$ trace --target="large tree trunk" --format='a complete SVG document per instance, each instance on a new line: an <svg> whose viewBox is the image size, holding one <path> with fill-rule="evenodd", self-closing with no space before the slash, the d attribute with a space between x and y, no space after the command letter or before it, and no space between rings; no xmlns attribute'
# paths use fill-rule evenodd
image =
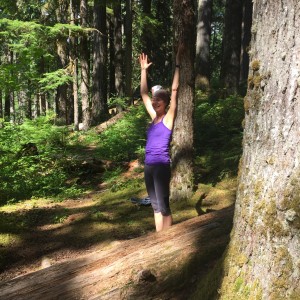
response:
<svg viewBox="0 0 300 300"><path fill-rule="evenodd" d="M55 98L56 106L56 114L59 119L61 123L67 123L67 107L68 103L67 94L67 84L63 84L57 88L56 99ZM67 48L67 42L65 37L59 37L56 42L58 59L58 63L60 68L66 68L68 63ZM56 11L56 15L58 23L67 23L68 9L68 1L63 0L60 1Z"/></svg>
<svg viewBox="0 0 300 300"><path fill-rule="evenodd" d="M223 49L221 69L220 79L225 90L225 95L233 94L238 92L240 72L240 65L241 43L241 37L242 15L242 0L226 0L225 17L224 31L223 38Z"/></svg>
<svg viewBox="0 0 300 300"><path fill-rule="evenodd" d="M115 29L114 24L114 15L108 15L107 18L108 34L109 38L108 49L108 76L109 80L108 85L108 98L113 97L116 95L115 82L115 40L114 33Z"/></svg>
<svg viewBox="0 0 300 300"><path fill-rule="evenodd" d="M80 39L80 52L81 74L81 83L80 88L81 92L82 110L82 121L83 125L82 129L85 130L89 129L91 124L91 112L89 100L89 48L88 37L84 34ZM81 25L84 29L89 24L87 23L88 13L87 0L80 0L80 9Z"/></svg>
<svg viewBox="0 0 300 300"><path fill-rule="evenodd" d="M113 9L114 13L114 53L115 83L115 87L116 95L119 97L123 97L124 93L123 67L122 60L123 56L122 49L122 29L121 8L121 1L117 1L114 5Z"/></svg>
<svg viewBox="0 0 300 300"><path fill-rule="evenodd" d="M142 52L145 53L146 53L152 57L152 51L151 51L153 48L153 41L152 34L147 30L148 22L144 22L142 25L143 26L142 30L141 39ZM152 0L143 0L141 1L142 11L143 15L147 17L151 17L151 8Z"/></svg>
<svg viewBox="0 0 300 300"><path fill-rule="evenodd" d="M74 130L77 131L79 130L79 107L78 86L78 64L77 49L78 39L71 35L69 36L71 45L70 52L70 62L72 70L73 80L73 85L72 83L73 91L73 104L74 112L73 110L74 118ZM75 4L74 6L73 0L70 0L70 23L75 26L76 11Z"/></svg>
<svg viewBox="0 0 300 300"><path fill-rule="evenodd" d="M233 232L225 264L225 275L221 290L221 299L235 299L231 295L241 295L240 299L300 299L300 275L299 271L300 243L300 90L300 70L299 66L300 56L300 37L299 33L300 19L300 2L295 0L284 0L280 2L258 0L254 2L249 81L247 94L245 98L245 107L246 113L243 146L243 154L240 165L239 183L236 206Z"/></svg>
<svg viewBox="0 0 300 300"><path fill-rule="evenodd" d="M195 82L194 75L195 43L195 12L192 0L183 2L178 0L174 0L174 26L176 39L183 42L184 46L184 51L181 59L180 82L178 93L178 102L177 115L174 128L171 154L172 160L171 201L176 201L190 198L193 192L193 123L194 101L194 86Z"/></svg>
<svg viewBox="0 0 300 300"><path fill-rule="evenodd" d="M251 38L252 15L252 11L253 7L252 0L244 0L243 7L243 12L242 33L241 57L240 70L240 86L244 87L247 83L247 81L249 70L249 50Z"/></svg>
<svg viewBox="0 0 300 300"><path fill-rule="evenodd" d="M174 226L162 233L152 233L142 237L122 242L117 242L106 249L81 257L75 260L56 265L0 284L0 298L7 300L22 300L83 299L108 299L112 300L129 299L139 299L143 300L158 299L187 299L195 288L194 279L200 277L206 265L211 264L221 256L229 240L229 234L232 224L233 208L228 208L195 218Z"/></svg>
<svg viewBox="0 0 300 300"><path fill-rule="evenodd" d="M197 30L196 47L196 86L204 91L209 89L210 75L210 49L211 27L212 0L198 0Z"/></svg>
<svg viewBox="0 0 300 300"><path fill-rule="evenodd" d="M94 31L93 58L93 75L92 98L92 124L94 125L98 124L103 116L108 113L107 104L107 38L106 13L106 1L100 0L94 0L94 27L99 30Z"/></svg>
<svg viewBox="0 0 300 300"><path fill-rule="evenodd" d="M125 63L125 96L131 98L132 94L132 0L126 0L126 14L124 28L125 26L125 53L124 57Z"/></svg>

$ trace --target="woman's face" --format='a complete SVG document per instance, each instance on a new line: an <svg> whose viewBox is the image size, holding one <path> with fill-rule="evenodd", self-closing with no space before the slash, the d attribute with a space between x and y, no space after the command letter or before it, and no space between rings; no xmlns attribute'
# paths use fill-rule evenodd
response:
<svg viewBox="0 0 300 300"><path fill-rule="evenodd" d="M161 114L165 113L166 105L165 101L159 97L155 96L150 100L152 101L152 105L154 109L157 114Z"/></svg>

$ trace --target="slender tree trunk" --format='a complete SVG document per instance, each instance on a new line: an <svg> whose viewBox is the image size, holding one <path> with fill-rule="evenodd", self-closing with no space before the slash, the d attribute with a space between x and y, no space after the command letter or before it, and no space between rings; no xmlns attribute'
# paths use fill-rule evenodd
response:
<svg viewBox="0 0 300 300"><path fill-rule="evenodd" d="M131 98L132 94L132 0L126 0L126 7L125 28L125 53L124 57L125 63L125 96Z"/></svg>
<svg viewBox="0 0 300 300"><path fill-rule="evenodd" d="M249 50L251 38L252 15L252 11L253 7L252 0L244 0L243 7L243 12L242 33L242 46L241 50L240 77L240 86L246 86L249 70Z"/></svg>
<svg viewBox="0 0 300 300"><path fill-rule="evenodd" d="M67 107L68 103L67 94L67 84L63 84L57 88L56 100L56 114L61 123L67 123ZM67 42L65 37L61 37L56 40L57 48L57 52L59 63L59 68L64 68L68 65L67 48ZM68 9L68 1L64 0L61 0L56 11L57 20L61 23L67 23Z"/></svg>
<svg viewBox="0 0 300 300"><path fill-rule="evenodd" d="M151 54L147 49L147 53L149 53L154 66L160 66L162 67L152 69L151 73L153 80L153 85L158 84L167 87L172 81L172 73L170 70L172 66L173 56L173 36L174 34L172 26L173 18L173 8L172 6L173 0L156 0L152 2L152 12L156 12L155 19L161 24L159 28L160 34L159 35L159 39L155 38L152 40L152 44L149 50L151 50ZM161 82L157 82L154 78L160 78Z"/></svg>
<svg viewBox="0 0 300 300"><path fill-rule="evenodd" d="M46 115L46 99L45 94L41 91L39 89L40 106L40 111L41 115ZM42 55L38 62L39 66L39 73L41 77L45 72L45 61L43 56Z"/></svg>
<svg viewBox="0 0 300 300"><path fill-rule="evenodd" d="M108 113L107 104L107 39L106 12L106 1L102 0L94 0L94 27L98 30L94 32L93 67L93 76L92 99L92 121L93 125L98 124L103 116Z"/></svg>
<svg viewBox="0 0 300 300"><path fill-rule="evenodd" d="M239 184L235 211L234 224L231 240L225 262L224 277L220 291L222 299L235 299L232 295L240 295L239 299L299 299L300 293L300 277L299 268L300 246L300 166L299 162L300 154L300 70L299 66L300 56L300 37L299 33L300 19L300 2L295 0L271 1L258 0L253 3L253 18L250 63L250 72L248 82L248 90L245 99L245 129L243 143L243 155L240 163Z"/></svg>
<svg viewBox="0 0 300 300"><path fill-rule="evenodd" d="M174 0L174 19L175 39L177 43L182 41L184 45L184 52L181 59L180 80L180 84L178 92L178 102L177 115L173 134L172 149L171 158L172 156L172 166L171 195L171 200L175 201L187 199L192 195L193 191L193 123L194 101L194 87L195 83L194 72L195 48L196 35L195 28L195 10L193 0L184 1Z"/></svg>
<svg viewBox="0 0 300 300"><path fill-rule="evenodd" d="M0 117L1 119L4 118L3 107L3 101L2 103L3 98L2 100L3 94L1 89L0 92Z"/></svg>
<svg viewBox="0 0 300 300"><path fill-rule="evenodd" d="M79 107L78 86L78 66L77 47L78 39L73 36L70 36L70 42L71 46L70 51L70 61L72 68L73 82L72 86L73 90L73 104L74 112L73 110L74 116L74 130L77 131L79 130ZM72 25L75 25L76 10L74 5L73 0L70 0L70 16L71 21L70 21Z"/></svg>
<svg viewBox="0 0 300 300"><path fill-rule="evenodd" d="M209 89L210 75L210 49L211 27L212 1L213 0L198 0L198 9L197 26L196 49L196 87L204 91Z"/></svg>
<svg viewBox="0 0 300 300"><path fill-rule="evenodd" d="M27 92L28 90L27 95L27 103L26 107L25 116L26 118L31 120L32 118L32 106L31 91L30 89L31 83L28 79L27 87L28 85Z"/></svg>
<svg viewBox="0 0 300 300"><path fill-rule="evenodd" d="M27 101L26 96L27 96L25 91L23 90L21 90L18 94L17 98L18 100L18 122L19 122L23 121L26 117Z"/></svg>
<svg viewBox="0 0 300 300"><path fill-rule="evenodd" d="M152 57L153 55L152 51L153 45L153 41L152 36L149 32L147 28L148 25L147 22L142 25L144 27L142 30L141 38L142 52L146 53ZM145 16L151 16L151 8L152 0L143 0L141 1L142 7L142 11Z"/></svg>
<svg viewBox="0 0 300 300"><path fill-rule="evenodd" d="M4 118L3 102L3 92L0 88L0 117L1 119ZM1 56L0 58L0 66L1 64Z"/></svg>
<svg viewBox="0 0 300 300"><path fill-rule="evenodd" d="M80 39L80 52L81 74L81 84L80 88L81 92L82 110L82 121L83 125L82 129L85 130L89 129L91 124L91 113L89 99L89 62L88 64L89 58L89 45L87 36L83 35ZM88 15L87 8L87 0L80 0L80 9L81 25L83 28L87 27L87 19Z"/></svg>
<svg viewBox="0 0 300 300"><path fill-rule="evenodd" d="M114 16L112 15L108 17L108 21L107 22L109 30L109 51L108 49L109 55L108 63L109 67L109 82L108 97L112 97L116 95L115 82L115 48L114 43L115 45L114 28Z"/></svg>
<svg viewBox="0 0 300 300"><path fill-rule="evenodd" d="M223 52L220 77L222 84L225 89L225 96L230 94L234 94L238 92L240 72L240 65L241 43L241 36L242 14L242 0L226 0L225 17L225 21L223 39Z"/></svg>
<svg viewBox="0 0 300 300"><path fill-rule="evenodd" d="M121 1L117 1L113 8L114 14L114 57L115 79L115 86L116 94L119 98L124 96L124 90L123 69L123 60L122 39L122 29L121 8Z"/></svg>
<svg viewBox="0 0 300 300"><path fill-rule="evenodd" d="M8 89L6 91L5 89L4 104L4 118L6 122L10 121L10 93Z"/></svg>
<svg viewBox="0 0 300 300"><path fill-rule="evenodd" d="M7 123L10 119L10 102L9 93L6 89L4 96L4 119Z"/></svg>

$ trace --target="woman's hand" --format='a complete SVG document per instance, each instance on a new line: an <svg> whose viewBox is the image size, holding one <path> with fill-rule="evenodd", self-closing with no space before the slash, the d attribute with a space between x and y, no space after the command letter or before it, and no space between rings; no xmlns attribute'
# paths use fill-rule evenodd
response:
<svg viewBox="0 0 300 300"><path fill-rule="evenodd" d="M140 63L142 71L143 69L146 70L147 70L152 63L153 62L148 62L148 56L146 54L142 53L139 58Z"/></svg>

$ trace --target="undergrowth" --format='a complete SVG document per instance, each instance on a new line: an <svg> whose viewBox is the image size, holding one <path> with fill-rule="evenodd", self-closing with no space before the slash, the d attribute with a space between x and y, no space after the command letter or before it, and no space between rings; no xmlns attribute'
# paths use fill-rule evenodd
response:
<svg viewBox="0 0 300 300"><path fill-rule="evenodd" d="M123 118L100 134L96 132L94 128L86 132L74 132L65 126L54 126L54 114L32 120L26 120L22 125L14 125L10 123L1 122L0 135L0 204L11 203L33 197L54 197L61 199L78 197L88 189L93 189L93 179L103 182L109 180L116 189L123 184L116 179L124 170L124 163L137 159L142 163L144 158L145 134L150 120L142 105L135 105L130 108ZM202 94L198 93L196 98L194 131L195 137L195 158L196 172L195 177L197 181L214 184L223 178L235 176L241 151L243 108L242 98L236 96L225 99L214 99ZM102 161L111 161L109 165L102 165ZM86 150L93 146L91 153Z"/></svg>

